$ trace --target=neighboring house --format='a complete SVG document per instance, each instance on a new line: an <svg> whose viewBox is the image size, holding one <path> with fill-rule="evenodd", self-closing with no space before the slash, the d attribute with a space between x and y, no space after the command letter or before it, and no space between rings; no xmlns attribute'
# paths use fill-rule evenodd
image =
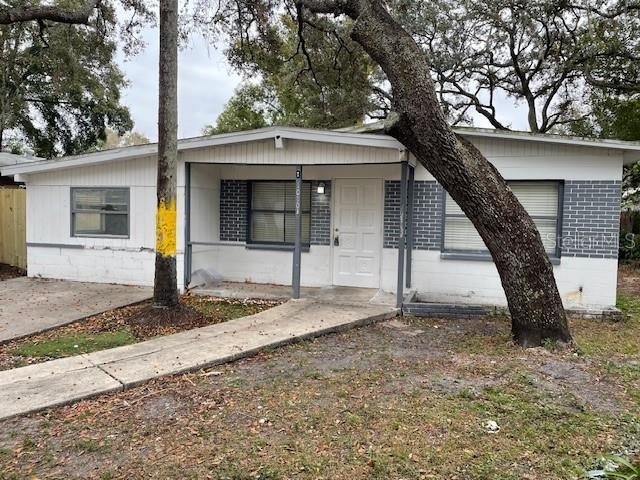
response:
<svg viewBox="0 0 640 480"><path fill-rule="evenodd" d="M22 163L28 159L22 156L4 152L0 152L0 171L5 167L17 164L18 163ZM21 185L20 183L14 181L13 176L6 176L0 175L0 188L5 187L13 187Z"/></svg>
<svg viewBox="0 0 640 480"><path fill-rule="evenodd" d="M301 276L302 286L343 285L397 291L401 197L401 170L408 169L411 214L406 221L410 235L404 276L410 276L409 289L420 292L423 299L436 302L505 305L505 298L497 272L471 223L426 170L412 159L394 138L378 134L273 127L258 130L187 139L179 141L178 192L178 284L182 290L196 269L215 269L227 281L292 284L292 243L294 239L295 165L302 165L303 245ZM28 235L28 275L74 280L151 285L154 276L156 144L150 144L5 167L1 172L27 184ZM561 296L568 307L609 307L615 304L622 165L640 160L639 144L477 129L457 129L475 144L505 177L538 226L553 264Z"/></svg>

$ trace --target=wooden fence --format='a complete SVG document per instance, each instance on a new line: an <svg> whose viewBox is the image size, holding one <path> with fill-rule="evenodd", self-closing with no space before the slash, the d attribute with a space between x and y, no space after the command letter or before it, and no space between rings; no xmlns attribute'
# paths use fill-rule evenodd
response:
<svg viewBox="0 0 640 480"><path fill-rule="evenodd" d="M4 263L25 269L27 265L26 250L26 190L23 188L9 187L0 187L0 263Z"/></svg>

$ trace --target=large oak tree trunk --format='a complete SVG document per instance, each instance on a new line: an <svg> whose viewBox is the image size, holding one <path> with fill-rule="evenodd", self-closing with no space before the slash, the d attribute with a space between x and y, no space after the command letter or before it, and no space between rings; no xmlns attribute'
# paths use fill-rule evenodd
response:
<svg viewBox="0 0 640 480"><path fill-rule="evenodd" d="M160 0L159 80L158 149L157 184L156 243L154 294L154 306L170 307L178 304L176 264L176 230L177 226L176 209L177 171L177 88L178 28L178 0Z"/></svg>
<svg viewBox="0 0 640 480"><path fill-rule="evenodd" d="M399 140L451 195L474 225L491 253L505 292L512 320L512 331L515 341L523 346L539 346L546 340L572 342L565 314L553 274L553 270L533 221L516 198L499 173L472 144L455 134L448 124L437 98L426 57L411 36L390 15L380 0L301 0L306 7L318 13L345 13L354 20L352 36L383 69L392 87L394 117L387 132Z"/></svg>

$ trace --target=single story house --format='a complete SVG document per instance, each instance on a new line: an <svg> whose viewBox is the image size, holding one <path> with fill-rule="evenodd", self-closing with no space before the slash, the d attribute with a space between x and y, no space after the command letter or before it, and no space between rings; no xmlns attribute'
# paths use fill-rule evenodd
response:
<svg viewBox="0 0 640 480"><path fill-rule="evenodd" d="M178 288L188 287L193 271L210 268L229 281L292 285L293 241L295 237L296 171L301 173L302 248L300 282L303 286L346 286L374 288L397 293L415 291L428 301L462 304L505 305L505 298L497 272L472 224L427 171L396 140L383 134L274 127L180 140L178 174ZM2 172L27 185L27 217L28 275L81 281L152 285L154 277L156 144L150 144L2 167ZM553 266L559 289L566 307L606 308L615 305L622 166L640 160L640 145L635 143L466 128L456 130L475 144L500 171L538 225ZM403 223L407 226L406 251L399 247ZM403 209L409 213L402 223L400 214Z"/></svg>

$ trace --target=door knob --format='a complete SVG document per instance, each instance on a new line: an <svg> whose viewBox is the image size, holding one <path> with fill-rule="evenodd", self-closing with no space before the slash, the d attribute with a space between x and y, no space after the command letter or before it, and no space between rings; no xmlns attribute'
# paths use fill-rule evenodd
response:
<svg viewBox="0 0 640 480"><path fill-rule="evenodd" d="M334 238L334 246L339 246L339 237L337 234Z"/></svg>

